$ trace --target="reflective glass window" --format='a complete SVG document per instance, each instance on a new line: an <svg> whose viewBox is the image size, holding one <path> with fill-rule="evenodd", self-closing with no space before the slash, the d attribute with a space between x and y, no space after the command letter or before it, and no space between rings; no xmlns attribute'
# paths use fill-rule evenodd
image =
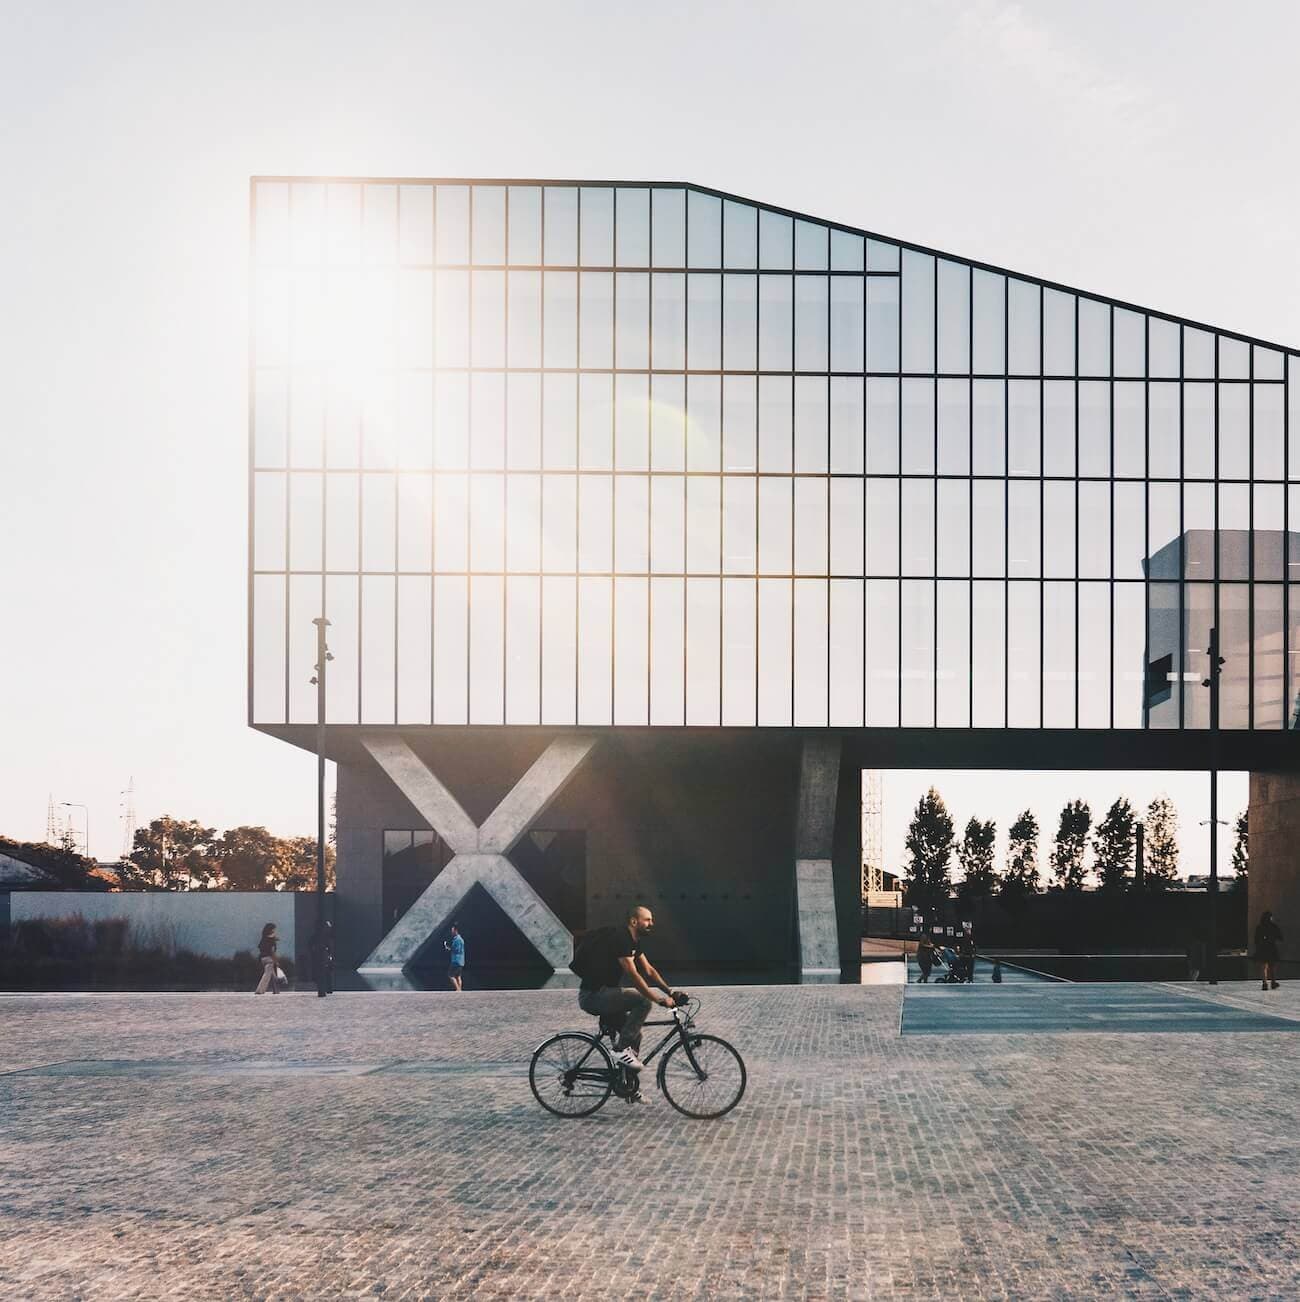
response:
<svg viewBox="0 0 1300 1302"><path fill-rule="evenodd" d="M679 472L685 468L685 380L683 376L656 374L651 377L651 468L660 471Z"/></svg>
<svg viewBox="0 0 1300 1302"><path fill-rule="evenodd" d="M468 579L463 576L446 575L434 578L433 605L439 633L433 642L433 691L432 712L434 723L464 724L468 715ZM572 669L570 669L570 691L572 687Z"/></svg>
<svg viewBox="0 0 1300 1302"><path fill-rule="evenodd" d="M543 377L542 447L544 469L572 470L577 468L577 429L578 415L577 392L577 376L573 374L550 374Z"/></svg>
<svg viewBox="0 0 1300 1302"><path fill-rule="evenodd" d="M933 473L935 468L935 381L909 378L902 381L902 468L904 473Z"/></svg>
<svg viewBox="0 0 1300 1302"><path fill-rule="evenodd" d="M1081 482L1078 487L1078 572L1081 578L1101 579L1110 577L1110 533L1111 493L1109 484L1098 482Z"/></svg>
<svg viewBox="0 0 1300 1302"><path fill-rule="evenodd" d="M803 220L796 220L794 227L795 251L795 270L824 271L828 266L828 228L821 225Z"/></svg>
<svg viewBox="0 0 1300 1302"><path fill-rule="evenodd" d="M759 209L759 267L766 270L787 270L791 268L793 251L792 245L793 227L790 218L766 209Z"/></svg>
<svg viewBox="0 0 1300 1302"><path fill-rule="evenodd" d="M829 481L830 493L830 573L841 576L858 576L864 573L865 536L864 529L864 482L856 478L834 478Z"/></svg>
<svg viewBox="0 0 1300 1302"><path fill-rule="evenodd" d="M1180 443L1181 439L1180 416L1180 386L1175 383L1153 383L1148 386L1148 463L1150 476L1161 478L1177 478L1180 473Z"/></svg>
<svg viewBox="0 0 1300 1302"><path fill-rule="evenodd" d="M682 578L660 578L650 580L650 676L649 715L651 724L677 725L684 722L684 671L682 649L684 641L684 584Z"/></svg>
<svg viewBox="0 0 1300 1302"><path fill-rule="evenodd" d="M794 573L807 575L828 573L829 521L828 479L820 477L798 477L794 479L794 530L793 541Z"/></svg>
<svg viewBox="0 0 1300 1302"><path fill-rule="evenodd" d="M901 586L901 727L928 727L934 725L935 689L935 584L904 580Z"/></svg>
<svg viewBox="0 0 1300 1302"><path fill-rule="evenodd" d="M937 381L938 457L938 469L941 474L966 474L970 472L970 448L971 440L970 381L945 379Z"/></svg>
<svg viewBox="0 0 1300 1302"><path fill-rule="evenodd" d="M579 280L579 318L580 332L579 347L580 365L589 368L610 368L613 364L613 275L605 272L583 272Z"/></svg>
<svg viewBox="0 0 1300 1302"><path fill-rule="evenodd" d="M1143 478L1146 472L1145 437L1145 385L1138 382L1117 382L1113 389L1113 447L1115 475L1119 477Z"/></svg>
<svg viewBox="0 0 1300 1302"><path fill-rule="evenodd" d="M760 579L758 583L758 682L757 721L760 726L789 726L792 720L792 645L793 639L792 584L789 579Z"/></svg>
<svg viewBox="0 0 1300 1302"><path fill-rule="evenodd" d="M542 282L541 274L534 271L511 271L508 276L507 292L508 304L508 364L513 367L536 367L541 365Z"/></svg>
<svg viewBox="0 0 1300 1302"><path fill-rule="evenodd" d="M862 380L856 377L832 376L830 381L830 471L835 474L861 474L864 469L864 388Z"/></svg>
<svg viewBox="0 0 1300 1302"><path fill-rule="evenodd" d="M1078 333L1079 375L1084 376L1109 376L1111 372L1111 310L1109 305L1093 299L1081 297L1078 301Z"/></svg>
<svg viewBox="0 0 1300 1302"><path fill-rule="evenodd" d="M1110 722L1111 676L1110 671L1110 598L1109 585L1102 583L1081 583L1078 587L1078 726L1082 728L1107 728Z"/></svg>
<svg viewBox="0 0 1300 1302"><path fill-rule="evenodd" d="M696 574L717 574L721 572L721 478L716 476L695 475L686 479L686 571Z"/></svg>
<svg viewBox="0 0 1300 1302"><path fill-rule="evenodd" d="M604 470L613 469L614 415L614 392L613 375L587 373L579 376L578 462L582 469Z"/></svg>
<svg viewBox="0 0 1300 1302"><path fill-rule="evenodd" d="M1006 573L1005 544L1007 498L1005 482L998 480L975 480L972 486L972 572L978 577L1002 576Z"/></svg>
<svg viewBox="0 0 1300 1302"><path fill-rule="evenodd" d="M937 369L942 372L967 373L970 369L970 324L971 302L970 298L971 270L965 265L941 259L938 263L938 352Z"/></svg>
<svg viewBox="0 0 1300 1302"><path fill-rule="evenodd" d="M571 724L576 717L577 631L577 583L572 576L543 577L541 584L541 717L542 723ZM435 660L442 642L441 635L435 641ZM435 611L439 610L438 594L435 592ZM435 720L437 698L435 694Z"/></svg>
<svg viewBox="0 0 1300 1302"><path fill-rule="evenodd" d="M1107 381L1081 381L1078 387L1078 473L1085 477L1104 477L1110 474L1110 409L1111 387Z"/></svg>
<svg viewBox="0 0 1300 1302"><path fill-rule="evenodd" d="M899 617L900 584L895 580L880 580L866 584L866 722L868 726L897 726L899 719Z"/></svg>
<svg viewBox="0 0 1300 1302"><path fill-rule="evenodd" d="M706 471L717 473L721 468L722 438L721 379L713 375L692 375L687 380L686 466L689 471Z"/></svg>
<svg viewBox="0 0 1300 1302"><path fill-rule="evenodd" d="M619 470L646 470L649 465L649 422L650 410L649 381L646 375L618 375L616 379L614 399L615 403L615 464Z"/></svg>
<svg viewBox="0 0 1300 1302"><path fill-rule="evenodd" d="M469 260L470 214L469 207L469 186L438 186L436 195L435 220L436 241L435 246L436 261L441 264L465 265Z"/></svg>
<svg viewBox="0 0 1300 1302"><path fill-rule="evenodd" d="M723 206L723 241L724 265L728 268L753 269L757 264L757 210L750 205L727 200Z"/></svg>
<svg viewBox="0 0 1300 1302"><path fill-rule="evenodd" d="M494 186L475 186L471 192L472 214L472 259L477 264L503 264L506 260L506 191L504 187Z"/></svg>
<svg viewBox="0 0 1300 1302"><path fill-rule="evenodd" d="M1285 726L1287 713L1284 692L1283 606L1281 585L1257 583L1253 589L1253 633L1251 645L1253 652L1253 726L1262 729L1278 729Z"/></svg>
<svg viewBox="0 0 1300 1302"><path fill-rule="evenodd" d="M976 374L997 375L1005 373L1006 317L1006 281L1003 276L976 269L972 273L973 317L974 328L973 343L973 367Z"/></svg>
<svg viewBox="0 0 1300 1302"><path fill-rule="evenodd" d="M729 376L723 378L722 395L723 468L728 471L752 471L756 469L757 392L755 379L750 376Z"/></svg>
<svg viewBox="0 0 1300 1302"><path fill-rule="evenodd" d="M736 574L754 574L756 562L757 508L756 504L757 480L749 476L725 476L723 482L722 512L723 516L722 567L724 572Z"/></svg>
<svg viewBox="0 0 1300 1302"><path fill-rule="evenodd" d="M866 281L867 351L867 370L873 372L897 371L899 366L899 295L898 280L893 277L868 277Z"/></svg>
<svg viewBox="0 0 1300 1302"><path fill-rule="evenodd" d="M650 191L643 189L617 188L615 203L615 258L617 265L625 267L647 267L650 262Z"/></svg>
<svg viewBox="0 0 1300 1302"><path fill-rule="evenodd" d="M1005 727L1005 586L1000 582L975 582L972 586L972 625L971 648L972 698L972 727Z"/></svg>
<svg viewBox="0 0 1300 1302"><path fill-rule="evenodd" d="M733 579L722 581L722 724L732 726L754 725L756 718L757 670L757 583L752 579Z"/></svg>
<svg viewBox="0 0 1300 1302"><path fill-rule="evenodd" d="M722 343L721 334L722 312L721 296L722 292L721 277L715 274L693 274L687 277L688 308L687 319L688 364L692 370L718 370L722 363Z"/></svg>
<svg viewBox="0 0 1300 1302"><path fill-rule="evenodd" d="M1111 651L1113 670L1112 726L1116 728L1136 728L1144 726L1143 705L1146 676L1146 585L1142 583L1117 583L1113 590L1113 630Z"/></svg>
<svg viewBox="0 0 1300 1302"><path fill-rule="evenodd" d="M1076 486L1073 481L1052 480L1043 484L1043 575L1049 578L1071 578L1076 572L1075 537L1075 500Z"/></svg>
<svg viewBox="0 0 1300 1302"><path fill-rule="evenodd" d="M1183 474L1189 478L1206 479L1213 478L1215 473L1215 385L1202 383L1186 383L1182 386L1183 406Z"/></svg>
<svg viewBox="0 0 1300 1302"><path fill-rule="evenodd" d="M867 472L873 474L897 473L899 466L900 407L898 379L867 378L865 388L866 402Z"/></svg>
<svg viewBox="0 0 1300 1302"><path fill-rule="evenodd" d="M1040 289L1037 285L1011 278L1008 287L1008 369L1011 374L1036 375L1041 374L1040 343Z"/></svg>
<svg viewBox="0 0 1300 1302"><path fill-rule="evenodd" d="M723 367L728 370L756 370L758 324L757 277L733 274L722 277L723 307Z"/></svg>
<svg viewBox="0 0 1300 1302"><path fill-rule="evenodd" d="M1243 341L1223 335L1218 335L1218 375L1220 379L1244 380L1249 378L1250 364L1250 346Z"/></svg>
<svg viewBox="0 0 1300 1302"><path fill-rule="evenodd" d="M1041 518L1041 483L1012 480L1008 486L1008 575L1013 578L1037 577L1041 574L1040 553Z"/></svg>
<svg viewBox="0 0 1300 1302"><path fill-rule="evenodd" d="M477 271L472 273L471 302L472 323L471 340L471 364L475 366L504 366L506 357L506 341L505 318L506 294L505 273L498 271Z"/></svg>
<svg viewBox="0 0 1300 1302"><path fill-rule="evenodd" d="M1215 379L1215 336L1210 332L1185 325L1183 329L1183 374L1185 378L1208 379Z"/></svg>
<svg viewBox="0 0 1300 1302"><path fill-rule="evenodd" d="M1008 470L1011 475L1039 475L1041 462L1041 384L1037 381L1011 381L1008 386Z"/></svg>
<svg viewBox="0 0 1300 1302"><path fill-rule="evenodd" d="M685 277L679 273L656 273L651 276L651 363L656 370L679 370L685 367Z"/></svg>
<svg viewBox="0 0 1300 1302"><path fill-rule="evenodd" d="M971 600L970 585L964 582L942 581L937 584L936 640L936 724L941 727L968 727L970 722L970 670Z"/></svg>
<svg viewBox="0 0 1300 1302"><path fill-rule="evenodd" d="M654 573L681 574L684 568L685 518L684 478L676 475L652 475L650 502L650 568Z"/></svg>
<svg viewBox="0 0 1300 1302"><path fill-rule="evenodd" d="M1253 578L1257 581L1270 582L1281 581L1284 577L1283 539L1284 517L1284 489L1281 484L1255 484L1252 523L1253 551Z"/></svg>
<svg viewBox="0 0 1300 1302"><path fill-rule="evenodd" d="M933 575L935 571L935 481L931 479L904 479L901 484L901 572L905 575L917 577Z"/></svg>
<svg viewBox="0 0 1300 1302"><path fill-rule="evenodd" d="M864 367L864 280L858 277L837 276L830 279L830 370L838 372L861 372Z"/></svg>
<svg viewBox="0 0 1300 1302"><path fill-rule="evenodd" d="M792 481L789 477L760 476L758 483L758 566L760 573L782 575L791 573L793 559L792 508L793 493Z"/></svg>
<svg viewBox="0 0 1300 1302"><path fill-rule="evenodd" d="M1048 582L1043 585L1043 727L1073 728L1076 722L1075 707L1075 589L1072 583Z"/></svg>
<svg viewBox="0 0 1300 1302"><path fill-rule="evenodd" d="M1043 345L1045 374L1059 376L1075 375L1075 296L1046 288L1043 292Z"/></svg>
<svg viewBox="0 0 1300 1302"><path fill-rule="evenodd" d="M686 581L686 685L685 722L689 725L716 725L720 720L721 700L720 670L721 666L720 627L721 623L721 588L718 579L693 578Z"/></svg>
<svg viewBox="0 0 1300 1302"><path fill-rule="evenodd" d="M721 266L722 201L717 197L690 190L687 195L687 265L691 267L717 268Z"/></svg>
<svg viewBox="0 0 1300 1302"><path fill-rule="evenodd" d="M938 523L937 546L937 571L942 577L969 576L971 568L971 482L965 479L944 479L938 481L937 519Z"/></svg>
<svg viewBox="0 0 1300 1302"><path fill-rule="evenodd" d="M614 621L613 704L613 723L626 725L645 724L648 720L649 646L649 583L642 577L616 577L613 586Z"/></svg>
<svg viewBox="0 0 1300 1302"><path fill-rule="evenodd" d="M1217 386L1219 403L1218 438L1219 457L1218 462L1218 476L1225 479L1247 479L1250 474L1250 386L1238 384L1222 384Z"/></svg>
<svg viewBox="0 0 1300 1302"><path fill-rule="evenodd" d="M577 278L574 272L548 272L544 274L543 321L543 366L547 368L571 368L577 365Z"/></svg>
<svg viewBox="0 0 1300 1302"><path fill-rule="evenodd" d="M508 188L508 259L511 264L534 266L541 263L541 189L537 187L522 186Z"/></svg>
<svg viewBox="0 0 1300 1302"><path fill-rule="evenodd" d="M972 433L974 473L999 475L1005 473L1006 413L1006 386L1002 380L975 380L972 384Z"/></svg>
<svg viewBox="0 0 1300 1302"><path fill-rule="evenodd" d="M1038 583L1010 583L1007 590L1007 721L1009 727L1039 727L1041 720L1040 692L1042 684L1040 662L1040 626L1041 616L1040 591Z"/></svg>
<svg viewBox="0 0 1300 1302"><path fill-rule="evenodd" d="M1284 476L1284 427L1283 388L1275 384L1255 384L1253 388L1253 441L1254 475L1256 479L1281 480Z"/></svg>
<svg viewBox="0 0 1300 1302"><path fill-rule="evenodd" d="M1178 324L1162 318L1150 317L1148 327L1149 374L1153 378L1178 379L1181 372L1180 350L1181 332Z"/></svg>
<svg viewBox="0 0 1300 1302"><path fill-rule="evenodd" d="M866 480L866 540L868 573L877 576L897 575L899 571L899 512L900 480L893 478Z"/></svg>
<svg viewBox="0 0 1300 1302"><path fill-rule="evenodd" d="M1043 385L1043 471L1045 475L1073 476L1076 472L1075 445L1075 408L1076 386L1072 381L1047 380Z"/></svg>
<svg viewBox="0 0 1300 1302"><path fill-rule="evenodd" d="M642 475L622 474L614 478L614 562L616 570L626 573L646 573L649 569L649 477Z"/></svg>
<svg viewBox="0 0 1300 1302"><path fill-rule="evenodd" d="M829 651L829 725L860 727L864 719L864 682L865 660L864 633L864 589L862 583L851 581L832 581L829 586L829 612L830 628Z"/></svg>
<svg viewBox="0 0 1300 1302"><path fill-rule="evenodd" d="M824 371L828 369L829 285L827 276L804 275L794 277L795 304L794 368L801 371Z"/></svg>
<svg viewBox="0 0 1300 1302"><path fill-rule="evenodd" d="M865 252L864 237L850 232L832 229L830 233L830 264L833 271L863 271L865 264Z"/></svg>
<svg viewBox="0 0 1300 1302"><path fill-rule="evenodd" d="M1146 317L1142 314L1118 307L1113 310L1114 372L1117 377L1142 377L1146 371Z"/></svg>
<svg viewBox="0 0 1300 1302"><path fill-rule="evenodd" d="M1113 556L1114 576L1118 579L1142 579L1145 573L1144 564L1147 556L1146 539L1146 515L1145 484L1132 482L1114 484L1113 501Z"/></svg>
<svg viewBox="0 0 1300 1302"><path fill-rule="evenodd" d="M935 296L935 258L905 250L902 261L902 367L903 371L926 372L934 370Z"/></svg>
<svg viewBox="0 0 1300 1302"><path fill-rule="evenodd" d="M677 268L685 266L685 191L673 189L655 189L651 192L652 198L651 216L652 266Z"/></svg>
<svg viewBox="0 0 1300 1302"><path fill-rule="evenodd" d="M785 275L761 275L759 279L759 338L758 361L760 371L790 370L792 366L793 292L792 277Z"/></svg>
<svg viewBox="0 0 1300 1302"><path fill-rule="evenodd" d="M828 466L829 417L828 404L828 382L824 376L797 376L794 381L794 468L797 473L826 473Z"/></svg>
<svg viewBox="0 0 1300 1302"><path fill-rule="evenodd" d="M614 190L606 187L583 187L580 193L580 241L579 260L585 266L609 267L614 264Z"/></svg>
<svg viewBox="0 0 1300 1302"><path fill-rule="evenodd" d="M1242 483L1219 484L1218 493L1218 574L1221 580L1244 580L1249 578L1250 550L1250 486Z"/></svg>
<svg viewBox="0 0 1300 1302"><path fill-rule="evenodd" d="M897 272L900 268L900 250L898 245L868 238L866 246L867 270L871 272Z"/></svg>
<svg viewBox="0 0 1300 1302"><path fill-rule="evenodd" d="M759 402L758 415L759 471L770 473L788 473L792 470L793 446L793 396L791 379L787 376L760 376L758 383Z"/></svg>
<svg viewBox="0 0 1300 1302"><path fill-rule="evenodd" d="M1276 349L1255 345L1252 352L1253 379L1258 380L1282 380L1284 376L1284 355Z"/></svg>

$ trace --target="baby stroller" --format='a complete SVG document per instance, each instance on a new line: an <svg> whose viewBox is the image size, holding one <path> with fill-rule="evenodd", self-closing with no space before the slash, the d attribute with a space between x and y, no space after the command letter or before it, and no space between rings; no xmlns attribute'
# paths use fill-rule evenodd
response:
<svg viewBox="0 0 1300 1302"><path fill-rule="evenodd" d="M967 979L965 972L963 960L949 947L945 947L941 950L936 950L935 961L936 969L942 969L941 974L934 978L937 983L953 984L965 983Z"/></svg>

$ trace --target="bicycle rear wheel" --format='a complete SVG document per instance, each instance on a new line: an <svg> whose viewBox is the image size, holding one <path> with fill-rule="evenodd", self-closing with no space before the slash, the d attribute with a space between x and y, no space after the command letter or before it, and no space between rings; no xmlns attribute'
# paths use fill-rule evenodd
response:
<svg viewBox="0 0 1300 1302"><path fill-rule="evenodd" d="M593 1114L609 1097L613 1089L614 1069L605 1047L592 1037L581 1033L559 1033L546 1041L534 1052L529 1069L529 1083L537 1101L547 1110L557 1116L575 1118Z"/></svg>
<svg viewBox="0 0 1300 1302"><path fill-rule="evenodd" d="M684 1115L697 1119L717 1119L733 1109L740 1100L746 1087L747 1073L739 1052L726 1041L714 1036L689 1033L685 1045L680 1041L666 1052L659 1071L659 1086L671 1105Z"/></svg>

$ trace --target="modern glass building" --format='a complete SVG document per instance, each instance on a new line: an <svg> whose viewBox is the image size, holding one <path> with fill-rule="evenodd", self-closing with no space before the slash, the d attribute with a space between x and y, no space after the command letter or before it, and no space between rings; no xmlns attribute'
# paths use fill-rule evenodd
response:
<svg viewBox="0 0 1300 1302"><path fill-rule="evenodd" d="M403 745L429 772L508 745L641 747L641 785L653 785L654 748L793 745L797 752L786 865L840 858L794 846L816 767L808 747L831 745L842 787L861 764L1200 765L1214 758L1270 772L1292 766L1300 670L1300 403L1296 351L699 186L654 183L261 179L253 182L249 703L251 724L311 747L315 615L331 620L328 713L332 752L359 792L367 764L402 785L364 740ZM639 853L643 893L675 873L728 875L721 831L711 851ZM785 892L765 946L809 949L811 888ZM1204 651L1212 625L1220 628L1225 663L1220 738L1210 737ZM382 857L383 833L446 832L409 818L341 851L340 904L349 872ZM587 910L601 893L590 840L597 828L576 804L560 821L586 830ZM430 855L429 886L457 861L442 849ZM360 951L384 934L367 922Z"/></svg>

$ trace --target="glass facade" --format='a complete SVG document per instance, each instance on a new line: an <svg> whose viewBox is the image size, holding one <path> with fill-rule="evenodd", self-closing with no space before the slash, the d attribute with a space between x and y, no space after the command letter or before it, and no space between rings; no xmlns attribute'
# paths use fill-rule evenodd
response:
<svg viewBox="0 0 1300 1302"><path fill-rule="evenodd" d="M1204 648L1217 623L1226 657L1221 726L1277 730L1293 725L1297 700L1300 472L1296 353L703 189L664 185L258 180L253 187L249 708L253 724L313 723L314 616L331 619L330 723L1205 729Z"/></svg>

